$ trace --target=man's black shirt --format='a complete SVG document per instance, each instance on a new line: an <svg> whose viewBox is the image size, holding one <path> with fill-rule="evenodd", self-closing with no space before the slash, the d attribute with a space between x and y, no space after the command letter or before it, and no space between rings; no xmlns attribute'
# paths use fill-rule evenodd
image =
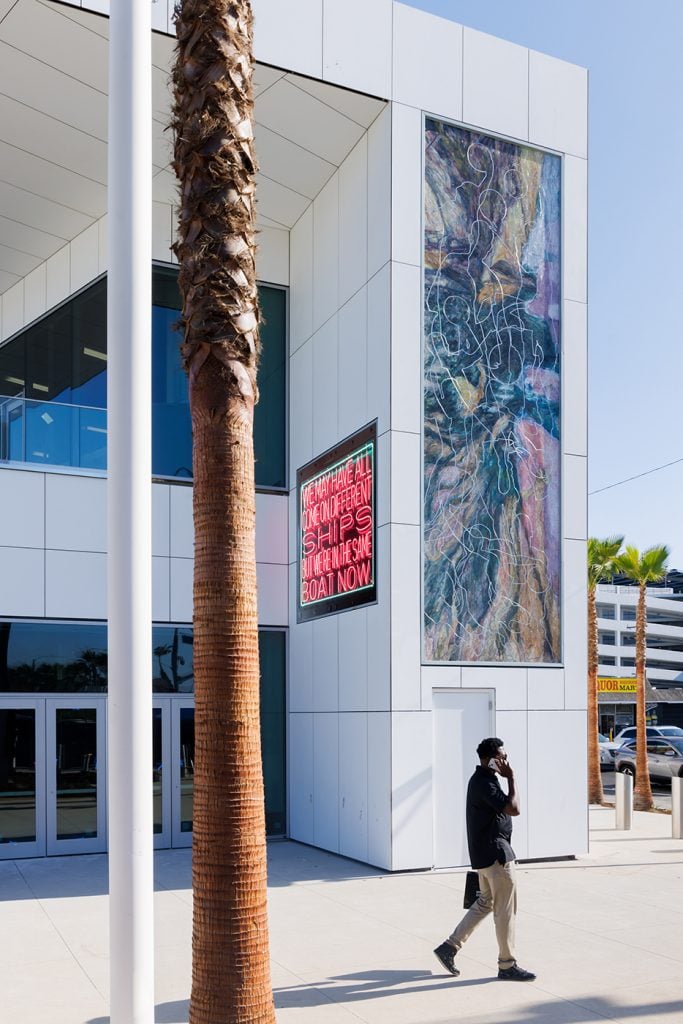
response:
<svg viewBox="0 0 683 1024"><path fill-rule="evenodd" d="M476 769L468 784L466 809L468 844L471 863L473 869L488 867L495 862L504 863L515 859L515 855L510 844L512 832L512 818L502 811L508 802L508 796L502 789L494 772L480 764Z"/></svg>

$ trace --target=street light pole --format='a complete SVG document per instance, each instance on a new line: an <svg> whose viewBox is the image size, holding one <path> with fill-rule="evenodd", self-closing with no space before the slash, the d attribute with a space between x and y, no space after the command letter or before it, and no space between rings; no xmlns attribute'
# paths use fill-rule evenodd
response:
<svg viewBox="0 0 683 1024"><path fill-rule="evenodd" d="M154 1024L153 846L152 761L151 612L151 178L151 0L112 0L109 27L108 235L109 241L107 322L108 340L108 608L109 642L108 753L110 957L110 1024Z"/></svg>

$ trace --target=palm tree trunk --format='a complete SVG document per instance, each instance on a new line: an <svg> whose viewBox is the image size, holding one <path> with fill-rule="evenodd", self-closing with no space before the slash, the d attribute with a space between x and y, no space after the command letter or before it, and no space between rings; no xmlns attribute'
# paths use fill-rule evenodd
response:
<svg viewBox="0 0 683 1024"><path fill-rule="evenodd" d="M193 826L193 954L190 1024L251 1024L274 1021L269 965L266 889L265 815L259 728L259 680L255 548L255 508L252 425L243 415L242 395L227 394L224 367L210 355L191 387L194 454L195 581L194 589L195 767Z"/></svg>
<svg viewBox="0 0 683 1024"><path fill-rule="evenodd" d="M588 600L588 675L587 725L588 731L588 793L589 803L601 805L604 801L604 795L601 774L598 735L598 707L597 688L598 666L598 624L595 587L589 587Z"/></svg>
<svg viewBox="0 0 683 1024"><path fill-rule="evenodd" d="M640 583L636 622L636 680L637 684L636 707L636 781L634 793L634 809L639 810L651 810L654 806L648 769L645 702L646 656L646 584Z"/></svg>
<svg viewBox="0 0 683 1024"><path fill-rule="evenodd" d="M190 1024L275 1024L270 978L266 896L265 814L260 742L253 432L259 319L255 269L255 157L253 145L252 16L249 0L181 0L176 24L178 40L174 79L175 167L181 189L178 254L183 301L184 359L189 372L193 443L195 553L194 584L195 770L193 828L193 955Z"/></svg>

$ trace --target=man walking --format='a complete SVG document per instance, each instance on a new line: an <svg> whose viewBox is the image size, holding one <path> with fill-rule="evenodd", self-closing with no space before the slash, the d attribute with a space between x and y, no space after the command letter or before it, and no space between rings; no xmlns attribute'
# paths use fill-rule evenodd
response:
<svg viewBox="0 0 683 1024"><path fill-rule="evenodd" d="M511 845L512 817L520 814L520 806L513 771L508 761L502 739L490 737L481 741L477 749L480 762L468 784L466 808L467 835L471 865L479 874L479 896L448 938L433 951L444 968L456 977L460 972L454 962L456 954L474 930L492 910L499 949L498 964L498 979L515 981L534 981L536 975L517 966L514 950L514 931L516 908L515 855ZM504 792L497 779L497 773L507 780L508 794Z"/></svg>

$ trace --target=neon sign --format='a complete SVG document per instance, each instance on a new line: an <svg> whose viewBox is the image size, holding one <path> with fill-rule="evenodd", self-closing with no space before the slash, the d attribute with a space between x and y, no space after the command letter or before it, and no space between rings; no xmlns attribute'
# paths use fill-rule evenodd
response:
<svg viewBox="0 0 683 1024"><path fill-rule="evenodd" d="M375 556L375 474L376 428L374 424L365 428L298 471L297 478L299 497L299 547L298 622L376 601Z"/></svg>

